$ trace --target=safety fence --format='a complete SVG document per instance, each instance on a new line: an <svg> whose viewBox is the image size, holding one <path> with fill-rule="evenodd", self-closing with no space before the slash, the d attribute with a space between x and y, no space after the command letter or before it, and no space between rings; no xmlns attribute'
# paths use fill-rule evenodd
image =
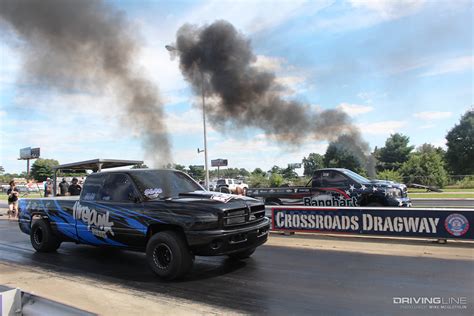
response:
<svg viewBox="0 0 474 316"><path fill-rule="evenodd" d="M393 208L355 207L317 207L295 206L272 206L267 208L267 213L272 219L272 230L277 231L304 232L311 232L337 234L352 234L386 236L431 238L442 239L453 239L474 240L474 209Z"/></svg>

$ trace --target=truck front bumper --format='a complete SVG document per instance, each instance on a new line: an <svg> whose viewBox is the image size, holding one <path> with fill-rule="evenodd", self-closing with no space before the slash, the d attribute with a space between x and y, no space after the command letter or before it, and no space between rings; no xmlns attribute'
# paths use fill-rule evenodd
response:
<svg viewBox="0 0 474 316"><path fill-rule="evenodd" d="M270 220L265 217L262 222L259 223L250 227L238 228L230 230L195 231L190 231L186 232L188 244L192 252L196 255L203 255L207 256L220 255L225 255L258 247L266 242L268 237L270 226Z"/></svg>

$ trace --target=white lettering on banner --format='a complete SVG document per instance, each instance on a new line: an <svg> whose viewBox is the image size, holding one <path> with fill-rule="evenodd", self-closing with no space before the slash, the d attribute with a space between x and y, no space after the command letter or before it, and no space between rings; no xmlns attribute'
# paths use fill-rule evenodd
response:
<svg viewBox="0 0 474 316"><path fill-rule="evenodd" d="M363 229L364 231L403 232L429 233L433 234L437 234L437 226L439 222L439 218L424 217L420 218L416 217L394 217L396 218L389 217L385 217L375 216L368 214L363 214L362 218L363 220Z"/></svg>
<svg viewBox="0 0 474 316"><path fill-rule="evenodd" d="M366 232L380 232L421 233L436 234L438 224L440 219L431 217L384 217L367 214L362 214L361 218L355 215L351 216L345 215L325 215L310 213L288 213L277 211L275 214L275 228L296 229L310 230L312 229L316 230L357 231L361 229ZM362 218L362 223L359 222Z"/></svg>
<svg viewBox="0 0 474 316"><path fill-rule="evenodd" d="M81 205L78 200L74 205L73 209L73 213L74 219L80 220L87 224L87 229L97 236L103 238L107 238L107 232L111 232L109 233L114 237L114 233L111 227L115 224L109 220L109 212L107 211L103 214L98 214L97 210Z"/></svg>

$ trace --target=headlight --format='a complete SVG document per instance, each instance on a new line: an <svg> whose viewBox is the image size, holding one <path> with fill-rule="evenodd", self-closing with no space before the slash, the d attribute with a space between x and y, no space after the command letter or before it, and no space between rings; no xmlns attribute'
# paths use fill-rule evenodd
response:
<svg viewBox="0 0 474 316"><path fill-rule="evenodd" d="M387 189L387 196L389 196L393 198L401 198L401 190L397 188L391 188Z"/></svg>

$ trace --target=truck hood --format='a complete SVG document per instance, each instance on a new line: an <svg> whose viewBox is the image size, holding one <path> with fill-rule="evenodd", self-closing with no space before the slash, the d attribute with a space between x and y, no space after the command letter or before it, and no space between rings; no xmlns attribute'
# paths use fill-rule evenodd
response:
<svg viewBox="0 0 474 316"><path fill-rule="evenodd" d="M371 185L382 188L398 188L404 191L406 190L406 185L387 180L381 180L375 179L370 181Z"/></svg>
<svg viewBox="0 0 474 316"><path fill-rule="evenodd" d="M154 200L143 202L148 206L159 204L161 207L165 206L165 208L172 209L181 208L192 209L196 211L207 211L222 212L236 209L252 207L261 205L263 206L262 202L256 199L245 196L236 195L205 191L194 191L196 192L183 193L179 195L179 197L163 200Z"/></svg>

